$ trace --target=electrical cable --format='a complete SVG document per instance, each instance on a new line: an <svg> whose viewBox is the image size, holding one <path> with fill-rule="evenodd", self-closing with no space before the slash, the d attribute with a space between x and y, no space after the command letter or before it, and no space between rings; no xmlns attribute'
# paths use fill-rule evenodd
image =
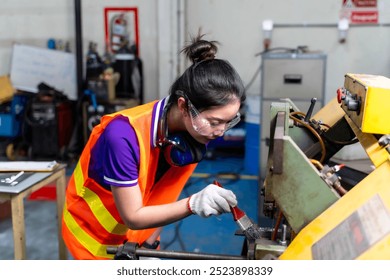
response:
<svg viewBox="0 0 390 280"><path fill-rule="evenodd" d="M354 144L358 142L359 142L358 138L356 137L353 139L349 141L341 141L333 139L328 136L324 134L321 135L329 142L334 143L332 144L343 145L343 146L348 145Z"/></svg>
<svg viewBox="0 0 390 280"><path fill-rule="evenodd" d="M174 228L174 235L171 240L166 243L162 244L161 244L162 249L165 250L170 246L177 240L178 240L180 247L180 249L184 251L186 250L185 247L184 243L180 235L180 228L183 222L183 220L179 220L181 221L176 222Z"/></svg>
<svg viewBox="0 0 390 280"><path fill-rule="evenodd" d="M310 159L311 163L315 166L317 167L318 171L321 171L324 167L321 162L318 162L320 161L314 159Z"/></svg>
<svg viewBox="0 0 390 280"><path fill-rule="evenodd" d="M261 72L263 64L261 63L259 67L256 70L253 76L249 82L245 87L245 92L249 91L248 90L252 85Z"/></svg>
<svg viewBox="0 0 390 280"><path fill-rule="evenodd" d="M322 163L325 159L326 153L326 148L325 144L323 140L316 130L310 126L310 125L299 119L294 116L296 115L303 116L304 118L305 114L301 112L293 112L291 113L290 114L290 118L294 120L296 122L300 124L309 130L318 140L321 147L321 157L319 161Z"/></svg>

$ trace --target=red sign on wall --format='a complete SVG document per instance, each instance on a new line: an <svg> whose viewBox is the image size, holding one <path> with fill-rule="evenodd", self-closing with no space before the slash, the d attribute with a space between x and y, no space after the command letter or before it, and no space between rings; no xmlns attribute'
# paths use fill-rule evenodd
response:
<svg viewBox="0 0 390 280"><path fill-rule="evenodd" d="M376 11L352 11L351 15L350 16L350 21L353 23L378 23L378 12Z"/></svg>
<svg viewBox="0 0 390 280"><path fill-rule="evenodd" d="M343 0L342 8L340 14L340 18L347 18L350 24L373 24L378 23L379 15L377 5L377 0Z"/></svg>
<svg viewBox="0 0 390 280"><path fill-rule="evenodd" d="M377 0L354 0L350 1L346 0L343 0L343 6L345 6L350 3L347 2L352 2L352 4L356 7L377 7Z"/></svg>

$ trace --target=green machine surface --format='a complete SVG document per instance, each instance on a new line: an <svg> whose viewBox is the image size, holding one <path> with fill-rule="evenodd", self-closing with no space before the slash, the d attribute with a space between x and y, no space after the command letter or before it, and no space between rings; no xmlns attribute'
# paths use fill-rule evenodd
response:
<svg viewBox="0 0 390 280"><path fill-rule="evenodd" d="M265 203L272 201L279 207L294 232L298 232L310 222L340 198L339 194L322 179L318 170L304 152L302 147L307 147L313 136L305 129L292 125L292 121L289 116L292 110L297 110L294 105L288 102L276 102L271 105L270 111L271 117L271 138L267 166L267 175L265 181Z"/></svg>

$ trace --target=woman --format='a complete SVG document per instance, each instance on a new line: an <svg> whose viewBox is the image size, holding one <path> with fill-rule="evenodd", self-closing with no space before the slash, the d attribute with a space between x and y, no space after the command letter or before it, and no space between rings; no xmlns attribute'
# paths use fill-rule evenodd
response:
<svg viewBox="0 0 390 280"><path fill-rule="evenodd" d="M169 96L163 99L104 116L99 124L94 128L71 177L67 189L63 220L63 235L66 245L75 259L109 259L114 257L106 252L107 246L118 246L127 240L148 248L158 248L161 227L194 214L204 217L230 212L230 206L235 206L237 202L234 193L211 184L188 198L177 200L186 182L205 153L207 143L218 137L239 122L240 118L239 110L245 98L244 87L238 74L227 61L214 58L217 51L216 42L203 40L203 35L198 35L183 51L193 63L172 85Z"/></svg>

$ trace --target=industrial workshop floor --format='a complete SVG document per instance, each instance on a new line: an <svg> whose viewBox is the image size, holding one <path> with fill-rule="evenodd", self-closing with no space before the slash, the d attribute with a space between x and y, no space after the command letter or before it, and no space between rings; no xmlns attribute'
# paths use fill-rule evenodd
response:
<svg viewBox="0 0 390 280"><path fill-rule="evenodd" d="M161 237L161 249L180 251L236 255L240 254L244 240L242 236L235 235L238 228L229 213L217 217L203 218L194 215L174 224L165 227ZM183 197L196 192L216 179L226 188L235 192L238 200L238 206L252 219L257 223L258 201L258 181L256 176L246 173L244 169L244 158L239 156L226 157L217 156L212 159L205 159L198 166L193 176L189 181L183 192ZM36 199L25 199L25 218L27 259L34 260L41 260L58 259L57 223L51 222L57 218L55 201L51 199ZM14 259L13 247L12 226L10 217L0 221L0 260ZM72 169L68 168L67 174L71 175Z"/></svg>

